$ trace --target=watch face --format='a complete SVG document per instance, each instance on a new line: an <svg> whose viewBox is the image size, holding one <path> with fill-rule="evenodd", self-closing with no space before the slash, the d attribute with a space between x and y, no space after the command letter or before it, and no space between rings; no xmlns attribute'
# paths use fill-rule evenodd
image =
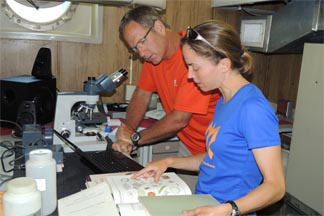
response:
<svg viewBox="0 0 324 216"><path fill-rule="evenodd" d="M240 216L241 215L239 210L233 210L232 216Z"/></svg>
<svg viewBox="0 0 324 216"><path fill-rule="evenodd" d="M140 137L140 134L138 133L133 133L131 136L132 141L135 142L139 141Z"/></svg>

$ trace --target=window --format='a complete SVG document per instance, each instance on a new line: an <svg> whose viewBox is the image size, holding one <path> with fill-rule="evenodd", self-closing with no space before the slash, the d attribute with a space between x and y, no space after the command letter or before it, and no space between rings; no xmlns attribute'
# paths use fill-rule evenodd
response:
<svg viewBox="0 0 324 216"><path fill-rule="evenodd" d="M2 0L2 6L3 10L9 19L13 22L25 28L37 31L48 31L53 30L60 26L71 19L76 9L76 6L71 4L71 2L48 2L40 1L42 2L34 1L30 1L31 3L25 0Z"/></svg>
<svg viewBox="0 0 324 216"><path fill-rule="evenodd" d="M0 19L0 38L30 39L41 40L47 40L66 41L92 43L101 43L102 39L102 27L103 11L102 7L95 4L73 4L68 1L60 2L40 1L34 0L30 1L24 0L0 0L1 4Z"/></svg>

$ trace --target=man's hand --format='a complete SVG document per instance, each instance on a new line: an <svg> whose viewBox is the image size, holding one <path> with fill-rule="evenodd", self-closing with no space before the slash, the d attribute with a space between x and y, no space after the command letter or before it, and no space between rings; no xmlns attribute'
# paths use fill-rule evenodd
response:
<svg viewBox="0 0 324 216"><path fill-rule="evenodd" d="M134 146L132 143L126 140L115 140L117 141L112 144L112 148L117 151L125 153L129 155L131 152Z"/></svg>
<svg viewBox="0 0 324 216"><path fill-rule="evenodd" d="M128 125L122 123L120 127L118 129L116 135L116 140L122 140L129 141L131 143L130 137L133 132L134 134L134 131L127 126Z"/></svg>
<svg viewBox="0 0 324 216"><path fill-rule="evenodd" d="M128 154L130 154L134 146L130 138L131 134L135 131L133 131L126 125L122 123L120 127L118 129L116 135L116 143L115 141L112 145L112 148L117 151L122 152Z"/></svg>

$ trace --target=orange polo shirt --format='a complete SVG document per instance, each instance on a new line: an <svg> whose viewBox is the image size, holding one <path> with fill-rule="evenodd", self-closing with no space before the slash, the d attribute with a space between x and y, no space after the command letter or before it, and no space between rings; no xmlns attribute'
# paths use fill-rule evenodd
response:
<svg viewBox="0 0 324 216"><path fill-rule="evenodd" d="M187 147L192 154L197 154L206 152L205 137L205 132L208 125L212 118L216 104L220 96L219 92L213 93L204 93L197 87L193 81L188 79L187 68L182 55L181 46L170 60L163 60L158 66L147 62L144 63L138 83L137 82L138 87L147 91L158 93L164 109L167 114L174 110L188 112L192 113L192 117L188 125L176 134L179 138Z"/></svg>

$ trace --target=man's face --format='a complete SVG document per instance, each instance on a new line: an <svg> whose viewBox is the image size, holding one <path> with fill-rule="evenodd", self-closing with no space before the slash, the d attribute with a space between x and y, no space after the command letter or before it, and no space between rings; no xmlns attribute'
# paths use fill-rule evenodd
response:
<svg viewBox="0 0 324 216"><path fill-rule="evenodd" d="M155 21L154 25L149 28L144 27L134 21L130 21L125 27L123 34L124 39L130 48L138 54L142 58L146 61L151 63L155 65L160 63L163 58L164 48L164 41L161 35L156 30Z"/></svg>

